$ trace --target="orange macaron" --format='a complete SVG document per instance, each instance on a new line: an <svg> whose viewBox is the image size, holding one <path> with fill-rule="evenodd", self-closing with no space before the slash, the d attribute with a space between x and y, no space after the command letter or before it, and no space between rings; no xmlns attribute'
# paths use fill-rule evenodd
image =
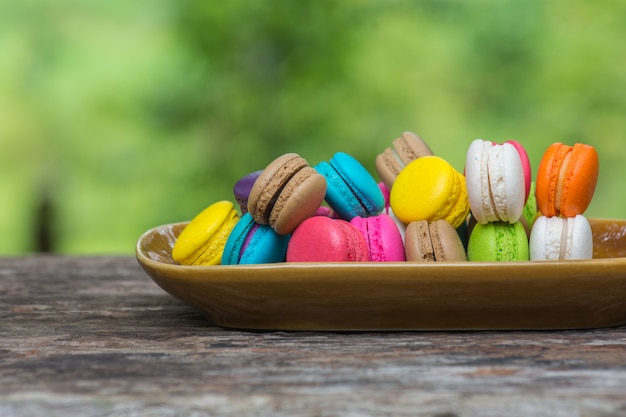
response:
<svg viewBox="0 0 626 417"><path fill-rule="evenodd" d="M548 147L541 160L538 169L536 180L536 198L539 211L544 215L549 217L554 216L573 217L579 214L583 214L589 205L594 194L599 172L599 159L594 146L578 143L572 146L557 142Z"/></svg>

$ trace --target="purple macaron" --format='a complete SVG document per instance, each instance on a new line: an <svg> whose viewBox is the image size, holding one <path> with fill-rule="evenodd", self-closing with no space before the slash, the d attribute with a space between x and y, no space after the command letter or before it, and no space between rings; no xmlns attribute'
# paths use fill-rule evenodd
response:
<svg viewBox="0 0 626 417"><path fill-rule="evenodd" d="M236 182L233 190L235 198L240 207L241 213L242 215L247 213L248 198L251 190L256 180L263 171L264 170L259 170L251 173L243 177Z"/></svg>

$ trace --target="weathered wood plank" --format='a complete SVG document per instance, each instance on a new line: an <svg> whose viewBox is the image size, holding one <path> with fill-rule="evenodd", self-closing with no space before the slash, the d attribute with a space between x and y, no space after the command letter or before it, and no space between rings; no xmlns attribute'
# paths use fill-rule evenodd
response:
<svg viewBox="0 0 626 417"><path fill-rule="evenodd" d="M626 328L548 332L429 332L365 333L251 332L216 328L197 312L164 293L145 275L132 257L48 257L0 258L0 416L66 415L165 416L198 415L321 416L339 415L448 416L626 416Z"/></svg>

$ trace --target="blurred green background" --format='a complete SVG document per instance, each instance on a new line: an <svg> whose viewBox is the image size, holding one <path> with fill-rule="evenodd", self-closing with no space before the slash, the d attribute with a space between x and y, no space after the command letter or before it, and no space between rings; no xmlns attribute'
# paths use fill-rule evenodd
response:
<svg viewBox="0 0 626 417"><path fill-rule="evenodd" d="M298 152L312 164L329 159L336 150L351 153L373 172L374 157L405 129L418 133L434 151L462 171L467 148L473 139L518 140L527 147L535 171L542 154L553 141L594 144L600 156L602 172L588 216L626 218L626 197L622 180L626 175L626 2L571 0L425 0L403 1L331 0L206 1L154 0L150 1L4 0L0 5L0 255L22 254L40 250L81 254L115 253L132 254L140 233L159 224L188 220L213 201L232 198L232 186L239 177L262 167L284 152Z"/></svg>

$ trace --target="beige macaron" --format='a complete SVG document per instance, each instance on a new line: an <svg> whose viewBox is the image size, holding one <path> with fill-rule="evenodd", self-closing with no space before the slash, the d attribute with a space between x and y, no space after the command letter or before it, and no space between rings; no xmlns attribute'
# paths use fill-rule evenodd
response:
<svg viewBox="0 0 626 417"><path fill-rule="evenodd" d="M251 189L248 201L248 210L258 224L269 224L278 234L290 234L304 220L309 217L314 216L324 200L326 192L326 179L309 165L305 159L295 153L288 153L277 158L268 165L259 176Z"/></svg>
<svg viewBox="0 0 626 417"><path fill-rule="evenodd" d="M375 161L376 170L382 182L390 189L400 171L410 162L420 157L433 155L433 153L426 143L418 136L414 133L407 131L393 141L391 146L378 155Z"/></svg>
<svg viewBox="0 0 626 417"><path fill-rule="evenodd" d="M425 220L412 222L406 227L405 243L406 261L428 262L457 261L467 261L467 256L463 245L459 235L452 225L443 219L430 223Z"/></svg>

